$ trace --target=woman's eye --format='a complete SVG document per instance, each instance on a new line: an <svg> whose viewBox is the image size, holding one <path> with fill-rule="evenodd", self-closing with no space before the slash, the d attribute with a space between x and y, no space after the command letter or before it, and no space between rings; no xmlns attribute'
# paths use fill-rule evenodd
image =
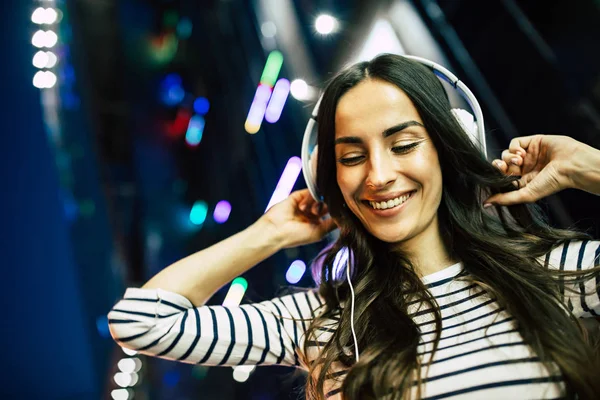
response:
<svg viewBox="0 0 600 400"><path fill-rule="evenodd" d="M351 165L355 165L361 161L364 157L365 156L356 156L354 157L350 157L340 158L339 161L341 164L349 166Z"/></svg>
<svg viewBox="0 0 600 400"><path fill-rule="evenodd" d="M411 150L420 144L418 143L420 142L416 142L408 145L402 146L398 146L392 147L392 151L397 154L404 154Z"/></svg>

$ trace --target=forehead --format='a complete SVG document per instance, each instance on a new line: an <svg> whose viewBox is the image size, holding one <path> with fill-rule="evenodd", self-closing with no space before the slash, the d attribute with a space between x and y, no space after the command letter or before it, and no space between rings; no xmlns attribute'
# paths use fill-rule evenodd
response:
<svg viewBox="0 0 600 400"><path fill-rule="evenodd" d="M409 97L398 87L388 82L377 79L366 79L351 89L340 98L335 114L336 137L345 134L355 134L375 132L381 132L389 127L408 120L414 120L422 123L420 116Z"/></svg>

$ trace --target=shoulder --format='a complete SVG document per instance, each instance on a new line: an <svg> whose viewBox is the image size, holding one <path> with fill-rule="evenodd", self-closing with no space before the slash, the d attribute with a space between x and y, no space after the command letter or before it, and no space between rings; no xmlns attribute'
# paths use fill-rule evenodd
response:
<svg viewBox="0 0 600 400"><path fill-rule="evenodd" d="M558 244L549 252L538 260L543 264L545 268L564 270L583 270L595 267L600 266L600 240L568 240Z"/></svg>

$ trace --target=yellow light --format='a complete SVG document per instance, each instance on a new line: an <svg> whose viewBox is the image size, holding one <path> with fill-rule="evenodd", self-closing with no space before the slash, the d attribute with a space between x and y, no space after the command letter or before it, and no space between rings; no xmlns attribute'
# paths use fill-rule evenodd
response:
<svg viewBox="0 0 600 400"><path fill-rule="evenodd" d="M246 122L244 126L246 131L246 132L250 134L254 134L258 132L260 128L260 125L253 124L247 121Z"/></svg>

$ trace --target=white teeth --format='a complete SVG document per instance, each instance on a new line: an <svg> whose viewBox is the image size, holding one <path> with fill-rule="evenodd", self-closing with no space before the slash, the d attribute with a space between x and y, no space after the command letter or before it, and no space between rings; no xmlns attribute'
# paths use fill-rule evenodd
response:
<svg viewBox="0 0 600 400"><path fill-rule="evenodd" d="M380 202L369 201L369 203L373 208L378 209L386 209L394 207L399 205L405 202L410 196L410 194L407 194L391 200Z"/></svg>

